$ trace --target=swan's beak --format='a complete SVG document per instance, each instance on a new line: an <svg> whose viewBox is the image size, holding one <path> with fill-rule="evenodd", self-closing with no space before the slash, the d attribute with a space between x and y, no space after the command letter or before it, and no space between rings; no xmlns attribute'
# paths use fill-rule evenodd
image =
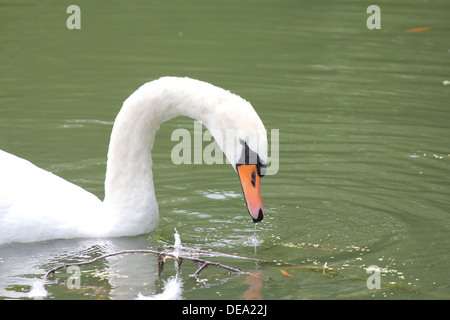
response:
<svg viewBox="0 0 450 320"><path fill-rule="evenodd" d="M264 209L261 197L260 190L261 177L258 175L257 168L256 164L243 164L237 166L237 170L240 180L248 210L252 218L255 223L261 221L264 216Z"/></svg>

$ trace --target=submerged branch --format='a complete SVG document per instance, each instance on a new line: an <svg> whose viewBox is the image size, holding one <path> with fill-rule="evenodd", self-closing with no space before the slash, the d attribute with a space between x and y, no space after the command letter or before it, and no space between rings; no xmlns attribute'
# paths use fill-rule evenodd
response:
<svg viewBox="0 0 450 320"><path fill-rule="evenodd" d="M72 266L80 266L90 264L102 259L122 254L131 253L148 253L157 254L160 252L153 250L148 249L144 249L142 250L124 250L99 256L92 259L80 262L72 263L66 263L55 267L51 269L45 274L44 279L45 280L47 280L50 275L51 275L58 270Z"/></svg>
<svg viewBox="0 0 450 320"><path fill-rule="evenodd" d="M79 262L62 264L51 269L45 274L43 280L47 280L49 276L53 274L58 270L72 266L79 266L91 264L99 260L123 254L137 253L146 254L155 254L158 258L158 268L157 273L159 277L162 273L164 268L165 261L168 257L178 262L177 273L178 275L181 271L181 263L185 260L189 260L195 263L198 267L195 273L191 276L197 280L201 272L210 266L213 266L224 269L235 274L248 274L248 273L236 268L216 262L200 259L199 256L220 257L243 259L261 262L264 262L264 260L249 258L236 255L226 254L210 251L200 250L182 247L180 250L172 251L167 251L174 248L169 246L166 250L160 251L148 249L124 250L102 255L89 260Z"/></svg>
<svg viewBox="0 0 450 320"><path fill-rule="evenodd" d="M250 274L247 272L243 272L242 270L225 265L222 264L217 262L206 261L201 259L196 259L195 261L193 260L199 267L195 273L190 276L198 280L199 273L204 270L210 266L213 266L225 269L236 274Z"/></svg>

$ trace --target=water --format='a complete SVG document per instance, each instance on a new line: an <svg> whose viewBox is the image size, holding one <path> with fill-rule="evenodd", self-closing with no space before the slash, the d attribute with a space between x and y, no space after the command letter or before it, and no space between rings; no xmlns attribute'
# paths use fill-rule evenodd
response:
<svg viewBox="0 0 450 320"><path fill-rule="evenodd" d="M81 186L102 198L107 148L113 121L124 99L143 83L165 75L190 76L222 86L250 100L268 129L280 129L280 167L277 175L262 178L262 193L267 218L255 230L245 208L238 180L232 168L225 165L173 165L169 154L176 142L170 141L171 132L177 128L193 129L193 121L184 117L172 120L161 126L153 152L156 193L161 214L160 227L150 234L131 238L52 241L29 244L11 244L0 247L0 298L26 298L35 278L41 278L48 269L65 262L78 261L121 249L161 248L172 243L176 227L184 245L271 261L266 263L222 258L222 262L250 272L255 276L223 275L221 270L211 269L203 275L207 281L196 282L188 278L197 268L185 262L182 267L183 299L449 299L450 164L449 87L443 82L450 79L449 1L381 1L381 30L367 30L366 23L368 2L334 1L295 1L216 1L208 6L204 1L136 2L77 1L81 9L81 30L66 29L68 2L54 1L22 3L0 2L0 147ZM128 299L162 292L164 281L177 272L168 263L161 279L156 276L157 261L155 256L135 254L115 257L81 268L80 288L68 289L70 274L61 269L46 286L50 299ZM366 268L374 264L380 268L380 289L368 290ZM418 27L432 27L422 32L404 32Z"/></svg>

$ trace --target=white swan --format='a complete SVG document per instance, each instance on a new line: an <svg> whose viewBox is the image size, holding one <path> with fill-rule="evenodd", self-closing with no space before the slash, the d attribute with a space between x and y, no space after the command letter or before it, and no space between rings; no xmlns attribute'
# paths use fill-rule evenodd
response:
<svg viewBox="0 0 450 320"><path fill-rule="evenodd" d="M125 100L113 126L108 153L105 187L105 198L103 202L92 194L77 186L18 157L0 150L0 244L12 242L27 242L66 238L131 236L151 232L158 224L159 216L153 183L151 152L156 132L161 123L179 115L187 116L198 120L209 129L224 152L228 160L238 173L249 212L255 223L260 221L264 214L260 193L260 178L267 163L267 138L264 125L250 103L230 92L207 83L189 78L165 77L146 83Z"/></svg>

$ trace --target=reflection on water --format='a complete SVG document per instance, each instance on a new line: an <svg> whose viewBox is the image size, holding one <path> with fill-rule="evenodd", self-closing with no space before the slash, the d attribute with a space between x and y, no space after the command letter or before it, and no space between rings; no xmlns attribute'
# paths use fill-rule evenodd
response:
<svg viewBox="0 0 450 320"><path fill-rule="evenodd" d="M26 159L81 186L102 198L107 149L112 124L123 100L144 82L166 75L190 76L222 86L250 100L268 129L279 129L279 173L262 178L262 195L267 217L255 229L247 213L236 173L229 165L175 165L170 161L171 133L178 128L192 129L192 119L176 118L162 125L153 150L155 186L160 212L160 226L154 233L134 238L55 241L29 244L11 244L0 247L0 298L26 298L34 279L42 277L48 269L60 263L88 259L107 252L124 249L158 248L173 241L173 227L181 233L185 245L262 259L269 262L225 261L252 274L248 277L208 273L202 283L188 278L196 269L187 265L183 271L183 299L360 299L449 298L449 181L450 175L448 109L449 88L444 82L449 80L448 1L412 3L402 0L380 5L382 18L381 30L366 29L367 9L349 2L261 1L220 1L209 6L193 0L188 6L178 1L128 4L78 1L82 14L81 30L67 30L65 7L52 0L24 6L3 5L0 11L0 40L5 44L0 52L0 148ZM129 255L110 258L82 269L81 289L69 289L64 285L69 275L61 270L46 287L50 299L128 299L162 292L165 280L175 273L168 269L161 280L156 277L156 258L151 255ZM381 289L367 288L368 266L380 267ZM415 32L404 32L416 28L426 28Z"/></svg>
<svg viewBox="0 0 450 320"><path fill-rule="evenodd" d="M100 255L127 249L147 249L152 243L147 241L146 237L127 238L98 240L66 240L27 244L18 244L4 245L1 250L2 258L2 264L0 272L0 279L1 287L0 296L14 298L27 298L33 283L38 279L43 279L43 275L52 268L61 264L85 261ZM157 261L154 255L127 254L126 256L119 256L111 257L88 266L81 267L79 287L70 287L71 279L71 273L65 269L61 269L51 276L45 286L50 298L57 298L61 291L65 292L67 298L75 297L85 299L91 298L130 299L136 298L139 292L153 294L159 290L156 273Z"/></svg>

